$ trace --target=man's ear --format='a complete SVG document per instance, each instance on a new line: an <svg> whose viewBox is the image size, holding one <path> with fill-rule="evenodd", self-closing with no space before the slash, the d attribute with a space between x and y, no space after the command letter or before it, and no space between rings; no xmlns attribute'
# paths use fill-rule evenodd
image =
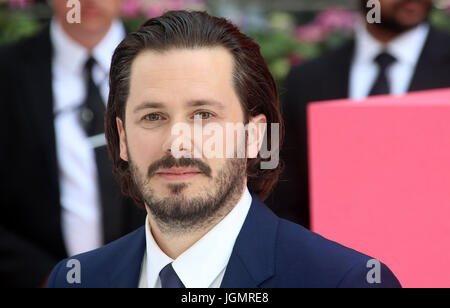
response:
<svg viewBox="0 0 450 308"><path fill-rule="evenodd" d="M122 120L118 117L116 117L116 123L118 131L120 146L120 156L122 160L127 161L128 161L128 155L126 138L125 129Z"/></svg>
<svg viewBox="0 0 450 308"><path fill-rule="evenodd" d="M258 115L251 118L248 124L248 128L247 151L247 158L255 158L257 157L263 143L263 139L267 128L267 118L263 113Z"/></svg>

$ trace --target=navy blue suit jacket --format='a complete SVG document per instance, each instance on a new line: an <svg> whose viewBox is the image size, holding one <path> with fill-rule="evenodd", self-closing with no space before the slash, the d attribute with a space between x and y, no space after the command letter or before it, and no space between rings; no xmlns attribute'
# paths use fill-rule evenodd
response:
<svg viewBox="0 0 450 308"><path fill-rule="evenodd" d="M369 283L367 277L374 266L369 262L372 258L328 240L298 225L279 218L252 193L253 202L235 244L221 286L225 288L248 288L265 287L269 288L288 287L324 287L328 288L343 287L400 287L400 284L388 267L381 263L379 267L379 283ZM143 227L104 247L61 261L54 269L49 279L48 287L117 287L134 288L138 286L142 261L146 247L145 228ZM80 267L79 283L70 283L67 278L73 268L70 259L78 260Z"/></svg>

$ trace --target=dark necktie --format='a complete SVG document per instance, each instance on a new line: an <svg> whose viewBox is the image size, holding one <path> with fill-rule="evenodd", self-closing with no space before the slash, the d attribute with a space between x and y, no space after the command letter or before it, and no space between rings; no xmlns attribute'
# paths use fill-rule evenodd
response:
<svg viewBox="0 0 450 308"><path fill-rule="evenodd" d="M85 65L86 81L86 86L87 94L86 99L82 107L80 112L80 116L81 122L86 133L88 137L104 134L104 123L105 105L102 98L99 90L93 79L93 73L92 75L93 68L96 62L94 58L90 57L87 61Z"/></svg>
<svg viewBox="0 0 450 308"><path fill-rule="evenodd" d="M88 138L100 140L96 145L93 144L97 169L99 193L102 211L103 237L105 244L117 238L121 235L121 215L122 201L119 186L112 172L112 164L104 139L104 116L106 108L99 90L93 79L92 72L93 68L96 63L95 59L90 56L85 65L86 87L86 98L80 110L80 120Z"/></svg>
<svg viewBox="0 0 450 308"><path fill-rule="evenodd" d="M391 92L388 78L387 77L387 70L392 64L396 62L396 58L386 52L381 52L374 60L377 65L379 69L379 73L377 78L369 94L369 96L377 95L390 94Z"/></svg>
<svg viewBox="0 0 450 308"><path fill-rule="evenodd" d="M185 288L184 284L181 281L176 273L173 268L172 263L170 263L164 267L161 271L159 275L161 280L161 287L164 288Z"/></svg>

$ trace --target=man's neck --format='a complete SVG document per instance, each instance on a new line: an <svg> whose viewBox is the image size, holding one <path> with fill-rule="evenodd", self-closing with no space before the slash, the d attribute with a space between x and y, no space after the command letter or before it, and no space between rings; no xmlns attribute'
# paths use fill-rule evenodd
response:
<svg viewBox="0 0 450 308"><path fill-rule="evenodd" d="M219 221L215 221L207 226L197 230L183 233L172 234L172 233L163 232L156 221L152 217L151 215L148 215L148 221L153 238L154 237L155 241L162 251L169 257L174 260L198 241L210 231Z"/></svg>
<svg viewBox="0 0 450 308"><path fill-rule="evenodd" d="M102 41L109 31L111 27L112 22L107 26L102 28L95 31L88 31L83 29L76 25L72 25L65 22L61 22L62 27L65 33L72 39L85 48L89 51L91 51Z"/></svg>

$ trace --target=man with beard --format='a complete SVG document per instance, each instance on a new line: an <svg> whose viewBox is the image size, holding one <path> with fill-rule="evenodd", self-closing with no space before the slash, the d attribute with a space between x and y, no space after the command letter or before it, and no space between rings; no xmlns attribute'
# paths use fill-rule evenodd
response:
<svg viewBox="0 0 450 308"><path fill-rule="evenodd" d="M266 203L279 215L309 228L309 196L307 146L306 105L311 102L347 98L362 99L372 95L393 94L403 94L407 92L450 87L450 35L440 32L429 25L428 16L432 6L432 0L380 0L381 17L380 23L370 23L365 20L358 25L355 34L355 38L338 49L292 69L285 83L286 91L282 100L282 112L285 123L286 140L280 156L285 163L285 170L271 196L269 196ZM362 15L365 19L372 8L367 0L361 0Z"/></svg>
<svg viewBox="0 0 450 308"><path fill-rule="evenodd" d="M103 248L62 261L55 268L49 280L48 287L135 287L162 288L273 287L400 287L399 282L388 268L380 262L378 283L367 278L369 257L325 239L299 226L276 217L262 202L270 192L278 177L279 168L261 169L262 158L258 154L263 142L266 124L282 124L276 85L259 50L259 46L225 19L213 17L203 12L174 11L148 21L136 32L128 35L115 51L110 78L110 93L106 118L106 133L115 171L122 183L122 190L147 211L148 216L144 227ZM176 134L178 125L182 124L194 130L199 121L224 128L229 124L253 124L256 129L234 138L223 137L220 142L235 153L234 157L195 155L208 141L193 134ZM281 139L274 144L269 137L271 147L277 150ZM236 154L243 146L246 154L241 158Z"/></svg>

